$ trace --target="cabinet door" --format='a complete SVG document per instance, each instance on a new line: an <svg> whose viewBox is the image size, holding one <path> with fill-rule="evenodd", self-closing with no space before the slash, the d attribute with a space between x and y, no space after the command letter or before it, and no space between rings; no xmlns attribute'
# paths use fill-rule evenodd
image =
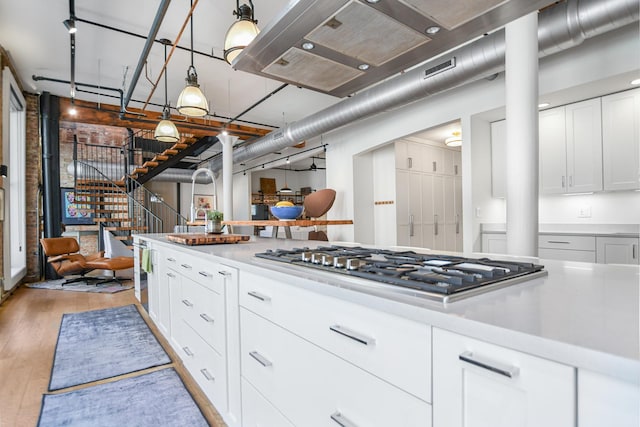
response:
<svg viewBox="0 0 640 427"><path fill-rule="evenodd" d="M444 177L435 175L437 176L433 176L433 212L434 212L432 221L433 237L433 245L430 249L444 249L445 245L444 231L445 219L445 195L446 197ZM426 219L425 221L425 227L426 225Z"/></svg>
<svg viewBox="0 0 640 427"><path fill-rule="evenodd" d="M566 147L565 107L560 107L541 112L539 116L539 147L540 185L539 189L541 194L560 194L566 192L566 157L567 159Z"/></svg>
<svg viewBox="0 0 640 427"><path fill-rule="evenodd" d="M602 141L601 118L601 107L600 98L589 100L568 105L565 108L566 125L567 179L567 192L572 193L602 191Z"/></svg>
<svg viewBox="0 0 640 427"><path fill-rule="evenodd" d="M159 275L161 268L158 262L158 252L154 249L150 249L151 251L150 255L152 262L152 271L147 274L148 303L149 316L156 322L158 322L159 298Z"/></svg>
<svg viewBox="0 0 640 427"><path fill-rule="evenodd" d="M422 211L422 189L421 174L415 172L397 171L396 177L397 223L397 244L405 246L422 246L422 222L423 218Z"/></svg>
<svg viewBox="0 0 640 427"><path fill-rule="evenodd" d="M435 328L433 334L433 384L434 388L433 425L438 426L510 427L519 426L575 427L575 368L567 366Z"/></svg>
<svg viewBox="0 0 640 427"><path fill-rule="evenodd" d="M460 252L463 251L463 242L462 207L462 177L457 175L454 179L454 203L455 215L454 219L455 231L455 242L456 240L455 250Z"/></svg>
<svg viewBox="0 0 640 427"><path fill-rule="evenodd" d="M627 382L600 374L584 370L578 370L578 427L600 427L605 426L628 427L637 427L640 423L640 384L631 382Z"/></svg>
<svg viewBox="0 0 640 427"><path fill-rule="evenodd" d="M602 97L603 164L604 190L627 190L640 188L640 89L631 90Z"/></svg>
<svg viewBox="0 0 640 427"><path fill-rule="evenodd" d="M637 238L609 237L596 237L596 253L597 263L612 264L640 264L640 257L638 253L639 247L639 239Z"/></svg>
<svg viewBox="0 0 640 427"><path fill-rule="evenodd" d="M405 141L396 141L394 145L395 145L395 157L396 169L405 170L410 169L409 165L408 154L408 143Z"/></svg>
<svg viewBox="0 0 640 427"><path fill-rule="evenodd" d="M507 254L506 241L506 234L486 234L482 233L482 252L486 253Z"/></svg>
<svg viewBox="0 0 640 427"><path fill-rule="evenodd" d="M492 187L492 196L495 198L505 198L506 194L506 120L496 121L491 123L491 157Z"/></svg>
<svg viewBox="0 0 640 427"><path fill-rule="evenodd" d="M167 339L171 340L171 288L179 288L179 275L174 271L165 267L160 268L158 279L158 302L157 325L159 329Z"/></svg>

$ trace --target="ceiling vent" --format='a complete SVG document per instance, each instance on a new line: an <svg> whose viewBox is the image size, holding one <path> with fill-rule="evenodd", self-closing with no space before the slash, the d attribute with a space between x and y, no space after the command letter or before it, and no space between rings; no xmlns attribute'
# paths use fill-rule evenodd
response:
<svg viewBox="0 0 640 427"><path fill-rule="evenodd" d="M349 96L369 86L501 27L513 20L552 4L553 0L435 0L388 0L373 2L362 0L294 0L256 38L233 62L233 68L340 97ZM456 66L453 60L449 67Z"/></svg>

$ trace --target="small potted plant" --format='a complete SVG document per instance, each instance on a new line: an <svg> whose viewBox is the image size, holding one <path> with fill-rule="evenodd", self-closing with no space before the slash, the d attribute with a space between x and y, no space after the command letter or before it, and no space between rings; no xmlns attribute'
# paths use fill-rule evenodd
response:
<svg viewBox="0 0 640 427"><path fill-rule="evenodd" d="M223 213L219 211L215 210L207 211L207 216L206 214L207 220L205 226L206 232L211 233L221 233L223 228L222 223L223 217Z"/></svg>

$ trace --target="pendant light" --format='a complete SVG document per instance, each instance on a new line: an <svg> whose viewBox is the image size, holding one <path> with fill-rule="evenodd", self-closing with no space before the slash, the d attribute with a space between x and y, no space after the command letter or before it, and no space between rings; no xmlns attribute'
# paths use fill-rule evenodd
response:
<svg viewBox="0 0 640 427"><path fill-rule="evenodd" d="M280 193L291 193L293 192L291 188L288 187L287 180L287 168L285 168L285 184L283 188L281 190L280 188ZM289 165L289 159L287 159L287 165Z"/></svg>
<svg viewBox="0 0 640 427"><path fill-rule="evenodd" d="M245 4L239 6L239 0L236 0L236 8L233 12L239 19L230 27L225 36L224 51L224 59L230 64L257 35L260 31L257 25L258 21L254 19L254 7L252 1L249 0L250 7Z"/></svg>
<svg viewBox="0 0 640 427"><path fill-rule="evenodd" d="M193 31L193 13L190 18L191 44L191 64L187 71L186 86L181 93L177 102L177 110L183 115L191 117L201 117L209 113L208 103L198 84L196 71L194 66ZM193 9L193 0L191 0L191 5Z"/></svg>
<svg viewBox="0 0 640 427"><path fill-rule="evenodd" d="M451 147L458 147L462 145L462 141L460 132L456 131L451 134L454 135L445 139L445 145Z"/></svg>
<svg viewBox="0 0 640 427"><path fill-rule="evenodd" d="M167 45L171 43L168 39L161 39L160 41L164 46L165 69L164 76L164 82L165 100L161 120L158 124L155 130L154 137L157 140L163 142L169 142L174 143L180 141L180 135L174 123L170 119L170 107L167 98L167 76L168 70L166 66L167 56Z"/></svg>

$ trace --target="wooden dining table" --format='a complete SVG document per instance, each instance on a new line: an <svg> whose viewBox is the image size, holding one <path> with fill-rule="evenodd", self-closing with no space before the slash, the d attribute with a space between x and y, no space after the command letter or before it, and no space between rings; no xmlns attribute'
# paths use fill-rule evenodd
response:
<svg viewBox="0 0 640 427"><path fill-rule="evenodd" d="M285 236L288 240L292 238L291 229L292 226L306 227L315 226L344 225L349 225L353 224L353 220L328 220L306 219L299 219L297 220L240 220L222 221L223 225L229 226L229 232L233 234L233 226L252 226L256 227L273 226L271 238L277 238L279 227L283 227L285 232Z"/></svg>

